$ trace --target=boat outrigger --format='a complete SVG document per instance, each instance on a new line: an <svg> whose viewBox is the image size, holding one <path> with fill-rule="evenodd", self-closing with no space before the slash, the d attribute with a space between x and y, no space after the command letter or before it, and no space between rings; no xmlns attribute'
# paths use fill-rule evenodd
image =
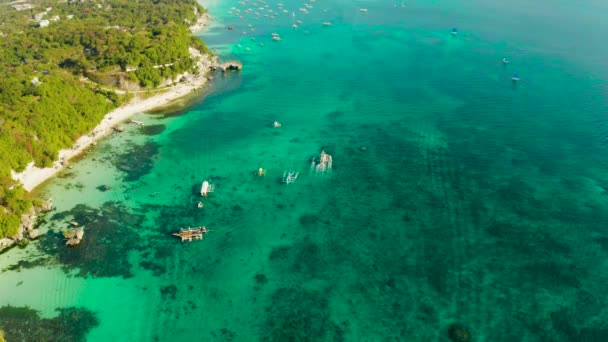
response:
<svg viewBox="0 0 608 342"><path fill-rule="evenodd" d="M282 179L282 183L289 184L294 183L297 179L299 175L299 172L290 170L285 170Z"/></svg>
<svg viewBox="0 0 608 342"><path fill-rule="evenodd" d="M204 226L200 226L202 227L186 228L182 228L178 233L174 233L171 235L181 238L182 242L185 241L201 240L203 239L203 235L209 232L209 230Z"/></svg>

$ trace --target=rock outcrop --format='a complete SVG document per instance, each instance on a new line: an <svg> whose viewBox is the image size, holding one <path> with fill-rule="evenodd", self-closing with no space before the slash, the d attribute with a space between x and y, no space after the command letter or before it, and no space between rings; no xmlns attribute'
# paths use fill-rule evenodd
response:
<svg viewBox="0 0 608 342"><path fill-rule="evenodd" d="M44 202L42 206L40 207L40 211L43 212L48 212L52 210L53 210L54 206L53 205L52 199L48 199L48 200Z"/></svg>
<svg viewBox="0 0 608 342"><path fill-rule="evenodd" d="M12 238L17 241L22 240L27 233L35 227L37 215L36 210L33 206L27 213L22 215L21 224L18 229L17 235Z"/></svg>
<svg viewBox="0 0 608 342"><path fill-rule="evenodd" d="M3 238L5 239L0 239L0 250L2 250L11 246L14 244L14 240L9 238Z"/></svg>
<svg viewBox="0 0 608 342"><path fill-rule="evenodd" d="M53 204L52 199L47 199L41 206L37 207L33 207L26 213L22 215L21 222L16 235L10 238L0 239L0 251L11 246L16 242L28 242L22 240L27 239L37 239L40 235L40 231L35 228L37 222L38 214L48 212L53 209Z"/></svg>
<svg viewBox="0 0 608 342"><path fill-rule="evenodd" d="M84 228L80 227L81 228L72 229L68 229L64 232L64 236L66 239L66 245L70 246L74 246L79 244L83 238L84 236Z"/></svg>
<svg viewBox="0 0 608 342"><path fill-rule="evenodd" d="M39 237L40 233L38 229L31 229L28 233L28 238L31 240L35 239Z"/></svg>

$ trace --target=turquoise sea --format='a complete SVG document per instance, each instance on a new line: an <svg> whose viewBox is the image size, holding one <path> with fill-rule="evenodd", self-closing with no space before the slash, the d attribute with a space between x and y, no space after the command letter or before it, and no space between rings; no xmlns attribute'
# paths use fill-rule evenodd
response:
<svg viewBox="0 0 608 342"><path fill-rule="evenodd" d="M608 341L608 91L607 3L563 1L418 0L318 1L232 0L205 3L216 21L201 37L222 60L237 59L245 64L241 73L216 74L208 89L165 109L135 117L146 124L105 139L58 177L37 190L44 198L52 197L57 208L44 218L45 235L25 248L11 250L0 257L0 323L9 341L531 341ZM201 225L211 230L202 241L181 242L170 234L182 227ZM82 245L67 249L61 233L74 220L86 227ZM323 151L333 156L333 169L325 174L310 170L311 160ZM294 184L280 184L284 170L298 170L300 175ZM205 200L196 191L208 179L216 188ZM255 176L259 167L267 170L265 177ZM512 74L519 73L521 81L512 81ZM270 40L276 32L282 41Z"/></svg>

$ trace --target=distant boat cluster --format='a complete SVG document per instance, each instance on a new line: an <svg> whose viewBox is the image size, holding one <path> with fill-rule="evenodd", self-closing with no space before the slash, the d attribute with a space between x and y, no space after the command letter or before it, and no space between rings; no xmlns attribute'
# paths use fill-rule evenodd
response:
<svg viewBox="0 0 608 342"><path fill-rule="evenodd" d="M333 166L333 157L329 154L322 150L319 156L315 156L312 158L310 167L311 173L319 173L324 174L330 172ZM172 233L172 235L181 238L182 242L186 241L203 240L203 235L209 232L204 226L194 228L181 228L178 232ZM210 194L215 191L215 185L209 180L204 180L200 185L196 184L195 189L196 195L200 194L202 198L196 206L200 209L204 208L203 200L207 200ZM296 169L285 169L280 179L280 183L288 185L296 182L300 175L300 171ZM266 176L267 170L260 167L254 172L255 176L262 178ZM282 124L278 121L274 121L271 126L273 128L281 128Z"/></svg>
<svg viewBox="0 0 608 342"><path fill-rule="evenodd" d="M231 7L226 13L242 20L244 30L240 31L242 35L246 36L257 29L252 25L253 21L271 21L283 18L291 17L289 27L295 30L301 27L305 23L297 16L307 16L314 12L316 0L308 0L295 8L288 9L282 2L271 4L265 0L243 0L238 2L238 6ZM322 9L325 18L320 25L326 27L333 26L332 21L327 17L329 12L328 9ZM281 41L282 39L278 33L273 33L271 37L271 41ZM367 13L369 8L358 8L359 13ZM235 26L231 25L226 27L229 31L235 31ZM258 41L258 46L264 46L263 41ZM304 34L309 34L310 30L304 30ZM242 48L242 44L237 44L237 48ZM245 47L245 50L251 50L251 47ZM252 42L257 39L251 38ZM405 7L402 3L401 7Z"/></svg>

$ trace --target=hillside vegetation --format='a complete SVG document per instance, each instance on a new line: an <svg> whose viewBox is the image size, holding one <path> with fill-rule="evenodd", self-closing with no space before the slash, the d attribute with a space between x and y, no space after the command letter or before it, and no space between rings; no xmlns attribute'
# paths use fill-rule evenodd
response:
<svg viewBox="0 0 608 342"><path fill-rule="evenodd" d="M104 115L127 100L126 95L117 95L112 89L126 83L135 83L148 88L157 86L165 79L171 79L186 71L194 71L195 65L187 49L191 46L209 54L204 44L190 33L189 28L205 10L194 0L33 0L8 2L0 0L0 238L15 235L22 214L30 209L35 200L10 177L10 170L22 171L32 160L38 167L50 166L57 157L58 151L71 145L81 136L86 134L100 122Z"/></svg>

